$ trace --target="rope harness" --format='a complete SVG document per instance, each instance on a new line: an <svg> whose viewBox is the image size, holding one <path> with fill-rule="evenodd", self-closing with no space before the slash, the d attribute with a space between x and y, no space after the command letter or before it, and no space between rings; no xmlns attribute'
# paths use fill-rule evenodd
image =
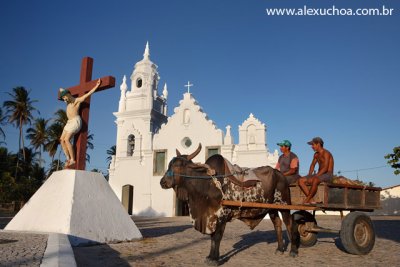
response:
<svg viewBox="0 0 400 267"><path fill-rule="evenodd" d="M166 172L166 176L170 177L177 176L186 178L199 179L206 179L223 178L238 174L240 173L235 173L223 175L216 175L198 176L189 175L185 174L175 173L171 170L170 169ZM185 161L189 161L189 160L183 157L175 157L171 160L170 165L172 165L177 159L181 159Z"/></svg>
<svg viewBox="0 0 400 267"><path fill-rule="evenodd" d="M198 176L194 176L185 174L175 173L171 170L169 170L166 172L166 176L171 177L176 176L188 178L197 179L205 179L222 178L226 178L226 177L238 175L243 174L243 172L233 172L230 174L220 175L216 175ZM173 164L175 160L180 159L187 161L190 161L183 157L175 157L171 160L170 165L172 165Z"/></svg>
<svg viewBox="0 0 400 267"><path fill-rule="evenodd" d="M220 178L224 178L235 175L242 174L241 172L233 172L232 174L218 175L197 176L184 174L176 173L173 172L169 166L169 170L165 173L167 177L172 177L176 176L185 178L196 179L212 179L214 184L215 185L217 189L219 189L223 197L223 199L226 199L226 195L223 190L222 187L221 182L217 179ZM187 162L189 161L189 160L183 157L175 157L171 160L170 165L172 165L177 159L181 159ZM242 205L242 203L239 207L239 211L241 209ZM241 204L243 200L240 200ZM243 190L241 193L244 194Z"/></svg>

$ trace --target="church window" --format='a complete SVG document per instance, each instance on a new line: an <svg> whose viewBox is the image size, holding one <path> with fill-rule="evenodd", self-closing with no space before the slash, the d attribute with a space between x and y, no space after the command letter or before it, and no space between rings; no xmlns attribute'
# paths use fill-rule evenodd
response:
<svg viewBox="0 0 400 267"><path fill-rule="evenodd" d="M132 156L134 152L135 146L135 136L132 134L128 136L127 145L127 156Z"/></svg>
<svg viewBox="0 0 400 267"><path fill-rule="evenodd" d="M185 148L189 148L192 144L192 142L190 138L189 137L185 137L181 142L182 146Z"/></svg>
<svg viewBox="0 0 400 267"><path fill-rule="evenodd" d="M210 157L216 154L220 154L219 147L207 147L206 150L206 160Z"/></svg>
<svg viewBox="0 0 400 267"><path fill-rule="evenodd" d="M141 80L143 79L139 78L136 80L136 86L137 88L141 88L142 86L143 81Z"/></svg>
<svg viewBox="0 0 400 267"><path fill-rule="evenodd" d="M160 150L154 152L154 156L153 173L155 175L162 175L165 173L166 157L166 150Z"/></svg>

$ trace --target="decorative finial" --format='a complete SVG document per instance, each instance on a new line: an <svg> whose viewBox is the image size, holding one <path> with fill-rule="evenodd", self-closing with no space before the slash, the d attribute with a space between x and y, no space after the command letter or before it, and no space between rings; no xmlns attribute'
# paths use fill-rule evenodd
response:
<svg viewBox="0 0 400 267"><path fill-rule="evenodd" d="M144 59L145 59L149 60L150 56L149 46L149 42L147 41L144 53L143 55Z"/></svg>
<svg viewBox="0 0 400 267"><path fill-rule="evenodd" d="M128 87L127 88L126 79L126 75L124 75L123 80L123 82L120 86L120 90L124 92L126 91Z"/></svg>
<svg viewBox="0 0 400 267"><path fill-rule="evenodd" d="M126 82L126 75L124 75L122 84L120 86L121 94L119 104L118 112L124 112L126 109L126 101L125 103L126 97L126 91L128 88Z"/></svg>
<svg viewBox="0 0 400 267"><path fill-rule="evenodd" d="M164 85L163 92L163 96L166 100L167 99L168 93L167 86L166 82Z"/></svg>
<svg viewBox="0 0 400 267"><path fill-rule="evenodd" d="M189 83L191 82L188 81L187 85L184 86L188 88L187 94L188 93L190 93L190 87L194 85Z"/></svg>
<svg viewBox="0 0 400 267"><path fill-rule="evenodd" d="M224 138L224 145L232 145L233 143L233 139L231 135L231 127L232 126L228 125L226 127L226 134Z"/></svg>
<svg viewBox="0 0 400 267"><path fill-rule="evenodd" d="M226 136L231 136L231 127L232 126L228 125L226 127Z"/></svg>

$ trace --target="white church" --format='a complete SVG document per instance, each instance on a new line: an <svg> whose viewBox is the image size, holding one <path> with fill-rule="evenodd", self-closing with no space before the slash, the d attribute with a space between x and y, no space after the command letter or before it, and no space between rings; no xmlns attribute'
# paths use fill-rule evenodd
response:
<svg viewBox="0 0 400 267"><path fill-rule="evenodd" d="M118 110L115 114L117 129L116 154L113 158L109 168L109 184L129 214L144 216L175 216L188 215L187 205L176 198L173 189L165 190L160 187L160 180L167 168L169 162L176 154L176 148L183 154L191 154L201 142L203 149L192 161L205 163L207 158L214 154L219 153L231 162L242 167L256 167L266 165L275 166L278 159L278 152L269 153L266 141L266 126L251 114L238 128L239 144L234 144L231 134L231 128L228 124L225 132L218 128L202 109L189 91L183 94L183 98L170 117L167 113L167 105L168 89L165 83L161 95L159 91L159 79L158 66L150 60L150 50L147 42L142 60L136 63L130 77L131 81L129 89L125 75L120 87L121 93Z"/></svg>

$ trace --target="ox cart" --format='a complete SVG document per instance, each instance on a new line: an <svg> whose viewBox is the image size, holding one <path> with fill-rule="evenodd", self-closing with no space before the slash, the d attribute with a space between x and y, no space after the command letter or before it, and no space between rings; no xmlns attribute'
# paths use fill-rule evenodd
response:
<svg viewBox="0 0 400 267"><path fill-rule="evenodd" d="M303 247L312 247L317 241L317 233L322 232L335 233L339 234L343 246L346 251L351 254L361 255L368 254L374 246L375 240L375 233L373 225L369 216L363 212L371 212L375 209L380 209L380 194L381 188L352 185L348 185L321 183L314 198L318 204L312 205L302 205L305 196L301 189L296 185L290 185L291 199L292 205L274 204L222 200L222 205L226 206L242 208L263 208L283 210L287 209L295 211L292 215L295 225L298 229L300 234L300 245ZM337 230L324 228L318 226L315 216L316 211L339 211L341 215L341 229ZM343 217L343 211L350 211L347 215Z"/></svg>

